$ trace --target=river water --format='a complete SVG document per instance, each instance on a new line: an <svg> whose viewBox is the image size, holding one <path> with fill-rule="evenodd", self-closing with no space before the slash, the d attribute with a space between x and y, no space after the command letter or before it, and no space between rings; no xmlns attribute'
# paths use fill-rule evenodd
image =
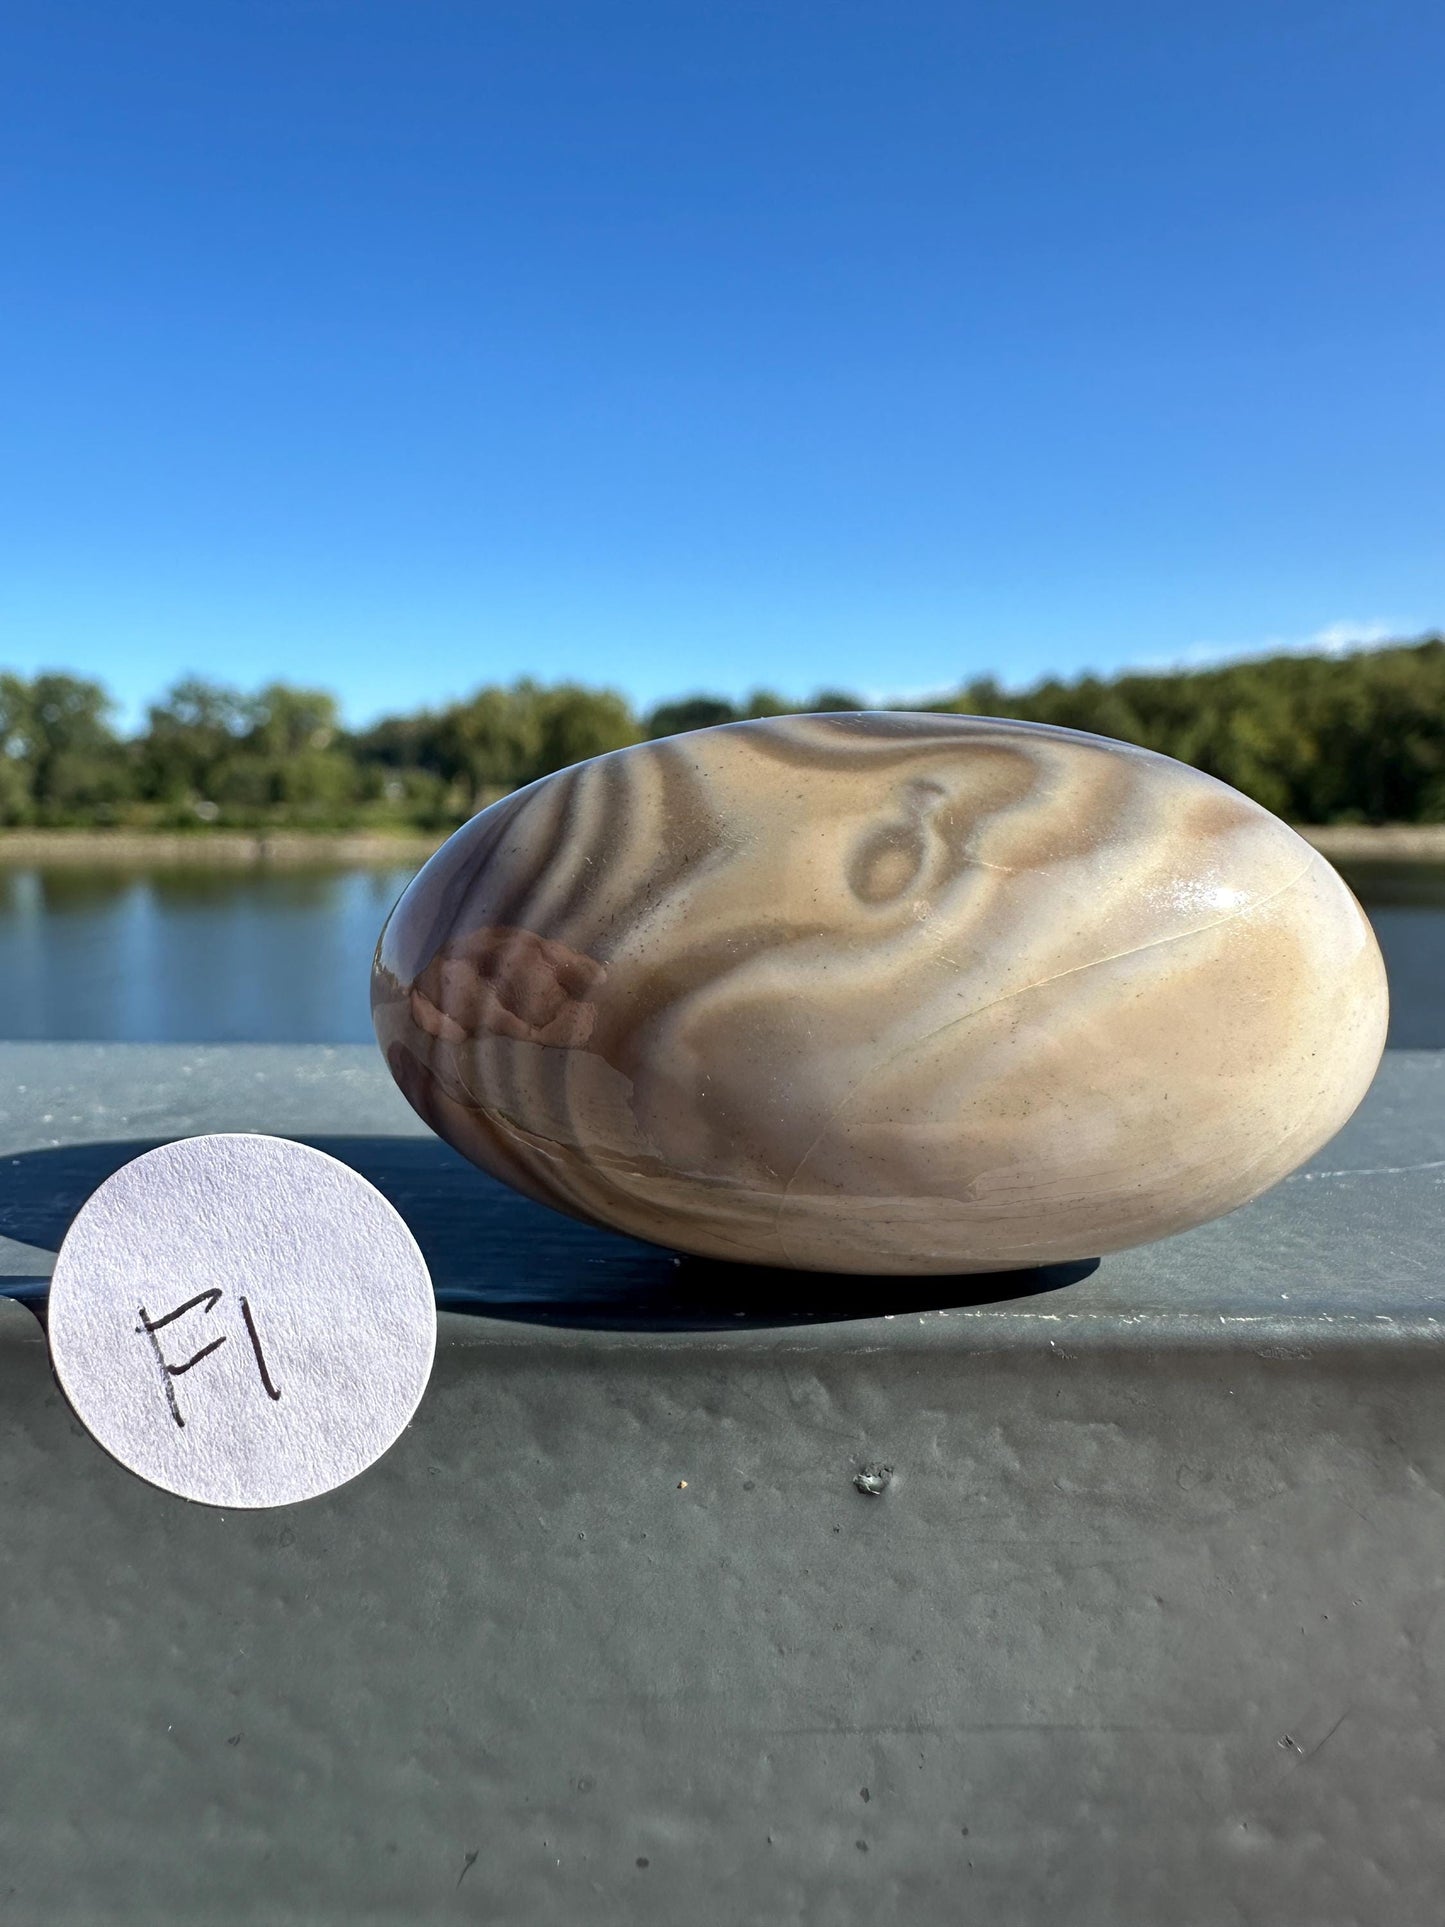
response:
<svg viewBox="0 0 1445 1927"><path fill-rule="evenodd" d="M0 1039L158 1042L370 1042L368 983L371 954L384 919L412 870L320 868L157 869L0 868L0 977L8 992L0 1011ZM1445 1048L1445 865L1362 865L1346 872L1374 921L1389 969L1392 991L1391 1045L1409 1048Z"/></svg>

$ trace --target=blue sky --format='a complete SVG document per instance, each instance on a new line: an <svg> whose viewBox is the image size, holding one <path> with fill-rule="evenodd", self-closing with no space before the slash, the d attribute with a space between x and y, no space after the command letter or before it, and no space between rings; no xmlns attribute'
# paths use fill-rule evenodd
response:
<svg viewBox="0 0 1445 1927"><path fill-rule="evenodd" d="M0 33L0 354L0 661L102 675L130 713L187 669L250 685L273 675L335 687L354 721L524 673L610 683L642 702L694 689L853 687L875 698L947 688L985 671L1009 681L1445 624L1443 11L1434 4L1043 4L630 0L9 1Z"/></svg>

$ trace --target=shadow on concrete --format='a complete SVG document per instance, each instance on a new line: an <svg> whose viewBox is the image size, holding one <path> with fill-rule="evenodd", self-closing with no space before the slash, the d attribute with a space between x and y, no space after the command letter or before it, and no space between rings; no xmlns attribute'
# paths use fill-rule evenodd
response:
<svg viewBox="0 0 1445 1927"><path fill-rule="evenodd" d="M305 1141L357 1170L391 1201L407 1222L425 1255L441 1308L529 1322L622 1330L715 1329L786 1326L964 1307L1029 1298L1074 1284L1097 1269L1096 1259L1012 1272L930 1278L816 1273L740 1265L684 1256L582 1224L533 1203L470 1166L437 1138L311 1135ZM129 1140L44 1148L0 1159L0 1235L54 1251L85 1200L111 1173L163 1140ZM13 1293L38 1308L44 1286L27 1283Z"/></svg>

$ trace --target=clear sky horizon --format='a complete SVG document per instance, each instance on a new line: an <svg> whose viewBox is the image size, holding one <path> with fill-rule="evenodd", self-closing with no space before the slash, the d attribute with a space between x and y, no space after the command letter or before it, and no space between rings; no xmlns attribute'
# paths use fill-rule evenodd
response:
<svg viewBox="0 0 1445 1927"><path fill-rule="evenodd" d="M982 673L1006 682L1424 632L1445 622L1440 119L1445 13L1417 4L922 4L559 0L11 1L0 29L0 335L8 390L0 421L0 664L102 676L130 716L186 671L251 687L276 677L334 688L353 723L526 674L614 685L643 706L672 694L845 686L877 701L945 690Z"/></svg>

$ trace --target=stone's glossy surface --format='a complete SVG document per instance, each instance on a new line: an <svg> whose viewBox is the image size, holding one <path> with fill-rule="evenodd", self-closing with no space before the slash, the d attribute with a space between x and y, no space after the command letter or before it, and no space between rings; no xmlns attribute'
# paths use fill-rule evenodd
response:
<svg viewBox="0 0 1445 1927"><path fill-rule="evenodd" d="M1383 1048L1388 1003L1381 957L1362 911L1331 868L1286 826L1235 791L1168 758L1070 731L963 717L868 714L770 720L698 732L605 755L508 796L458 831L412 883L383 931L372 985L376 1031L396 1080L422 1117L466 1156L529 1195L578 1216L702 1255L804 1268L911 1273L996 1270L1097 1255L1201 1223L1255 1197L1327 1142L1365 1094Z"/></svg>

